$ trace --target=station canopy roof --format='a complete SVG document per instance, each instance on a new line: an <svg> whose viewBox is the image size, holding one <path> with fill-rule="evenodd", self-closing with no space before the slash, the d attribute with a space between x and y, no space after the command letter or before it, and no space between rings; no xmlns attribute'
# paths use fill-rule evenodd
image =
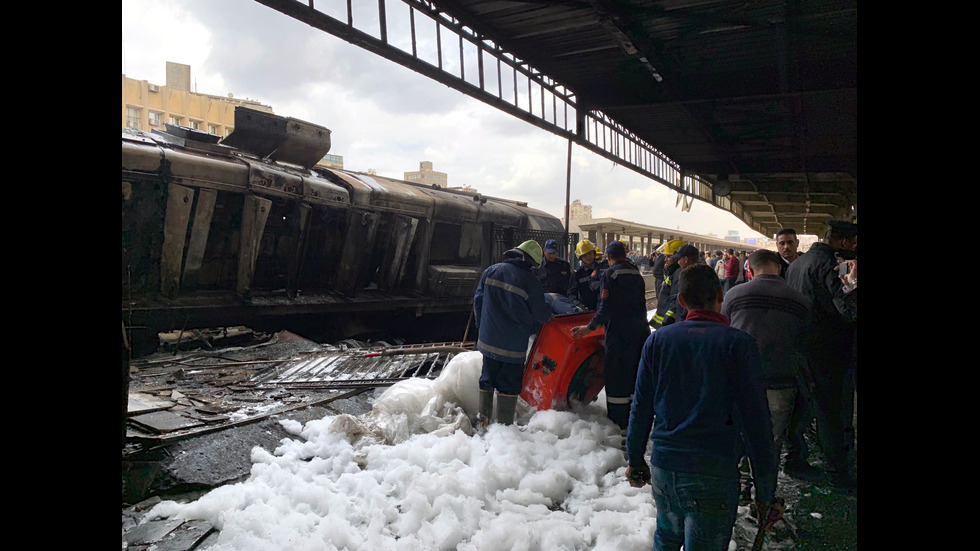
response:
<svg viewBox="0 0 980 551"><path fill-rule="evenodd" d="M582 107L601 110L678 163L686 173L695 173L713 184L720 196L726 181L731 187L732 212L762 233L771 236L781 227L792 227L800 233L822 234L828 219L856 219L857 193L856 111L857 105L857 0L818 0L805 2L708 0L571 0L541 1L434 0L438 8L478 27L480 31L575 92Z"/></svg>

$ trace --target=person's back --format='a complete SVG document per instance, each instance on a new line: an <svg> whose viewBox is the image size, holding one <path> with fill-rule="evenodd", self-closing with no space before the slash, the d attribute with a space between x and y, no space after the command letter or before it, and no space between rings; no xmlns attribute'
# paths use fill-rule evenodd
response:
<svg viewBox="0 0 980 551"><path fill-rule="evenodd" d="M715 273L708 266L699 264L686 268L679 297L689 311L686 321L663 327L649 336L642 350L627 433L628 477L634 487L651 480L657 508L657 529L654 536L654 550L678 549L682 543L686 549L725 549L729 542L738 504L738 472L740 429L744 430L762 519L775 499L776 474L772 445L770 420L756 342L752 336L730 326L719 311L723 295ZM648 435L653 444L649 470L644 459Z"/></svg>
<svg viewBox="0 0 980 551"><path fill-rule="evenodd" d="M479 424L485 429L489 424L493 411L494 395L497 394L497 421L507 424L513 423L518 398L521 388L528 341L541 324L550 320L551 314L539 282L532 273L532 266L540 264L542 255L540 246L531 239L504 253L505 260L487 268L483 273L474 294L473 309L479 332L477 348L484 358L479 383Z"/></svg>
<svg viewBox="0 0 980 551"><path fill-rule="evenodd" d="M737 403L739 411L744 410L745 422L760 426L769 422L755 338L701 312L689 317L687 321L659 329L650 336L641 356L641 368L638 373L633 408L638 418L647 407L655 413L651 437L653 444L652 465L670 470L701 473L724 478L738 479L736 446L739 432L731 420ZM639 434L644 431L641 423L637 427Z"/></svg>
<svg viewBox="0 0 980 551"><path fill-rule="evenodd" d="M479 331L478 349L485 355L503 362L514 363L524 363L528 338L535 333L540 325L550 319L551 311L546 302L540 284L523 260L508 259L489 267L484 271L475 296L474 305Z"/></svg>
<svg viewBox="0 0 980 551"><path fill-rule="evenodd" d="M636 266L628 260L622 243L614 240L605 251L611 265L602 275L600 287L600 301L596 312L587 325L572 327L572 338L581 338L603 325L605 332L604 339L603 376L606 393L607 416L623 429L627 426L631 396L635 383L636 369L641 349L649 330L646 319L645 284Z"/></svg>
<svg viewBox="0 0 980 551"><path fill-rule="evenodd" d="M603 271L602 282L606 289L615 286L616 293L601 293L596 315L598 325L605 325L607 334L627 335L632 336L639 334L645 337L649 332L646 319L645 292L645 284L636 266L624 258Z"/></svg>
<svg viewBox="0 0 980 551"><path fill-rule="evenodd" d="M726 295L722 307L722 314L729 318L732 327L745 331L755 338L758 345L767 387L796 386L797 376L805 366L805 333L809 316L810 302L807 298L787 284L778 274L759 274L745 284L737 286Z"/></svg>
<svg viewBox="0 0 980 551"><path fill-rule="evenodd" d="M817 242L812 245L807 253L799 256L788 268L786 278L788 284L799 291L813 303L813 321L816 327L821 328L827 327L850 330L849 308L842 284L836 271L837 264L833 247L825 243Z"/></svg>
<svg viewBox="0 0 980 551"><path fill-rule="evenodd" d="M854 404L853 374L855 355L856 323L856 295L845 290L838 271L837 254L843 258L856 256L857 236L857 224L842 221L830 221L824 238L790 264L785 281L812 301L811 322L808 327L807 342L808 362L813 380L814 411L817 419L817 431L831 483L850 491L857 483L850 473L850 456L854 450L854 432L852 424Z"/></svg>

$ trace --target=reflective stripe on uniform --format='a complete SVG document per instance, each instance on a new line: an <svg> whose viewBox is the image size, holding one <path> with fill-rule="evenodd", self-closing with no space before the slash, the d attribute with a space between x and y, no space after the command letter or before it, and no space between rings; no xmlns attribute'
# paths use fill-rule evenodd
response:
<svg viewBox="0 0 980 551"><path fill-rule="evenodd" d="M516 294L520 296L525 300L529 299L526 291L521 288L503 281L491 278L488 277L483 283L494 286Z"/></svg>
<svg viewBox="0 0 980 551"><path fill-rule="evenodd" d="M631 395L627 397L611 397L607 395L606 399L608 404L628 404L632 402L633 396Z"/></svg>
<svg viewBox="0 0 980 551"><path fill-rule="evenodd" d="M638 270L628 269L615 270L610 277L615 280L619 275L624 274L633 274L639 276L641 275Z"/></svg>
<svg viewBox="0 0 980 551"><path fill-rule="evenodd" d="M492 353L502 356L513 358L521 359L523 360L526 356L526 352L519 352L511 351L492 346L487 344L481 340L478 340L478 346Z"/></svg>

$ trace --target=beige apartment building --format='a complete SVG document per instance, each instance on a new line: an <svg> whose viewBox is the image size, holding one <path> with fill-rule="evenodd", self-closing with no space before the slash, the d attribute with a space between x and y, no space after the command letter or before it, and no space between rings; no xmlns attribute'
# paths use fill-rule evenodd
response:
<svg viewBox="0 0 980 551"><path fill-rule="evenodd" d="M122 75L122 126L148 131L155 129L165 130L165 123L183 126L225 138L234 129L234 112L237 105L273 114L272 107L253 100L236 98L230 93L227 97L191 92L191 69L189 65L166 62L166 85L160 85Z"/></svg>
<svg viewBox="0 0 980 551"><path fill-rule="evenodd" d="M447 173L439 172L433 170L433 163L429 161L421 161L419 171L407 172L404 173L404 180L425 185L435 184L443 188L448 188L448 177Z"/></svg>

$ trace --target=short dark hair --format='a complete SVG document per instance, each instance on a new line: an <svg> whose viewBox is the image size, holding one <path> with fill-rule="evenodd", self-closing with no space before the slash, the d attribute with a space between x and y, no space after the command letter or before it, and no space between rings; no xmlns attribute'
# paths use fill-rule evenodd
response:
<svg viewBox="0 0 980 551"><path fill-rule="evenodd" d="M841 240L851 238L857 236L857 224L845 221L836 221L832 220L827 223L827 229L825 235L825 240L829 241L833 239Z"/></svg>
<svg viewBox="0 0 980 551"><path fill-rule="evenodd" d="M683 296L688 309L708 309L717 298L717 293L720 286L720 281L714 270L706 264L696 264L684 270L680 281L679 294Z"/></svg>
<svg viewBox="0 0 980 551"><path fill-rule="evenodd" d="M610 259L617 260L622 259L626 257L625 245L620 241L617 240L612 242L606 247L605 252L606 256Z"/></svg>
<svg viewBox="0 0 980 551"><path fill-rule="evenodd" d="M764 264L771 264L777 266L783 266L778 253L765 249L760 249L753 252L749 257L749 266L754 269Z"/></svg>
<svg viewBox="0 0 980 551"><path fill-rule="evenodd" d="M714 252L715 256L723 256L723 252L721 250L717 250Z"/></svg>
<svg viewBox="0 0 980 551"><path fill-rule="evenodd" d="M727 252L731 255L734 254L734 250L733 248L729 248Z"/></svg>
<svg viewBox="0 0 980 551"><path fill-rule="evenodd" d="M794 229L790 228L784 228L779 230L776 234L776 239L777 239L782 235L787 234L791 234L795 237L797 237L797 233Z"/></svg>

